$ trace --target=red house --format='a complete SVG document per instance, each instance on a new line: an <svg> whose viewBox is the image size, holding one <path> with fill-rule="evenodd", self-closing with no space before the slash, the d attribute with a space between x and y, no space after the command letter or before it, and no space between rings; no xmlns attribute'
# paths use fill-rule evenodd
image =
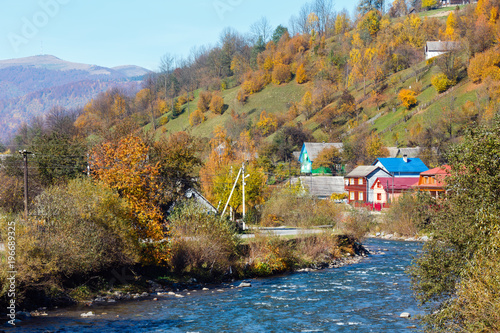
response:
<svg viewBox="0 0 500 333"><path fill-rule="evenodd" d="M345 177L345 189L348 193L348 203L356 202L369 203L373 202L373 197L372 192L370 189L374 182L378 177L386 177L390 175L379 166L375 166L358 166Z"/></svg>

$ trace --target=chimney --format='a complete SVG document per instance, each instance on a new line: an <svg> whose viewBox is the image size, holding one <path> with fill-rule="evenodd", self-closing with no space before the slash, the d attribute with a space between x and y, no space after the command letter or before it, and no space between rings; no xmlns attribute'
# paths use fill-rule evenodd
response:
<svg viewBox="0 0 500 333"><path fill-rule="evenodd" d="M408 163L408 158L406 154L405 155L404 153L403 158L404 163Z"/></svg>

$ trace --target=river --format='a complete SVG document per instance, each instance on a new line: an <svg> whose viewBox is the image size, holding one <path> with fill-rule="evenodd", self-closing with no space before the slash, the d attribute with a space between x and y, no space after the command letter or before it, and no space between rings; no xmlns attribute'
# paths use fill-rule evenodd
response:
<svg viewBox="0 0 500 333"><path fill-rule="evenodd" d="M413 316L422 312L413 298L405 268L410 264L412 257L421 247L421 243L367 239L365 245L373 254L356 264L337 268L311 272L299 272L271 278L250 280L252 287L231 289L231 285L222 286L205 291L182 292L183 298L159 296L158 301L148 300L124 302L111 305L50 311L48 316L34 318L22 323L20 332L160 332L399 332L418 332L418 323L413 319L399 318L400 313L409 312ZM79 315L90 310L95 311L96 317L83 318Z"/></svg>

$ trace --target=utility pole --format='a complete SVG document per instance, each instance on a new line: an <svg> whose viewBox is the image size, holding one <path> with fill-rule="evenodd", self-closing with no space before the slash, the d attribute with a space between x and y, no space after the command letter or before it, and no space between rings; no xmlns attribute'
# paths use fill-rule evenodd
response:
<svg viewBox="0 0 500 333"><path fill-rule="evenodd" d="M32 154L31 152L24 150L18 152L23 156L24 168L24 217L26 224L28 220L28 154Z"/></svg>
<svg viewBox="0 0 500 333"><path fill-rule="evenodd" d="M243 172L242 181L242 196L243 214L243 221L245 221L246 206L245 205L245 177L246 179L245 170L245 162L243 162L242 165L242 174Z"/></svg>

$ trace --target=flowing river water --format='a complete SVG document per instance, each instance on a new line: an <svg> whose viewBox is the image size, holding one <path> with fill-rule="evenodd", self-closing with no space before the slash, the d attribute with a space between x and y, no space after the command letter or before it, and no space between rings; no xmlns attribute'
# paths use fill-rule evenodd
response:
<svg viewBox="0 0 500 333"><path fill-rule="evenodd" d="M422 313L413 297L405 270L422 245L418 243L368 239L365 244L372 254L358 263L337 268L311 272L299 272L276 277L250 280L252 287L231 289L231 285L216 287L207 291L181 292L185 297L159 296L158 301L148 300L121 302L106 306L82 307L48 312L49 316L33 318L20 324L16 332L154 332L399 332L418 332L418 323L413 319L415 315ZM82 318L81 314L90 310L94 311L95 317ZM413 318L400 318L401 312L409 312Z"/></svg>

